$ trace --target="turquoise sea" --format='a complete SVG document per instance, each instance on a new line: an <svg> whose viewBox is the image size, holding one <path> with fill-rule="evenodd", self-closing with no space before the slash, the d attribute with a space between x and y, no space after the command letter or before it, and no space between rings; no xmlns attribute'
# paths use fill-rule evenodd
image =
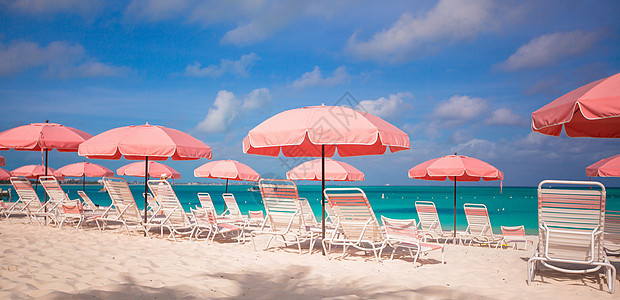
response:
<svg viewBox="0 0 620 300"><path fill-rule="evenodd" d="M466 222L462 207L464 203L481 203L487 206L493 227L495 232L500 233L500 225L511 226L524 225L528 234L537 234L537 187L504 187L502 194L499 187L479 187L465 186L457 188L457 230L465 230ZM378 218L382 215L392 218L413 218L418 219L414 204L417 200L433 201L437 208L444 229L451 229L453 225L453 186L359 186L366 194ZM174 186L176 192L186 211L199 204L196 194L200 192L207 192L211 194L218 213L222 213L224 209L224 203L221 196L225 187L218 185L179 185ZM250 185L229 185L228 190L234 194L239 204L241 210L245 213L249 210L263 210L260 192L249 191ZM317 185L298 185L299 195L308 199L316 215L320 218L321 187ZM102 186L96 185L86 185L86 192L96 204L108 206L111 202L107 192L100 192ZM607 188L607 209L614 210L620 210L620 188ZM132 185L131 188L139 208L143 208L145 202L142 196L144 185ZM73 200L79 198L77 191L82 189L82 185L63 185L63 188ZM42 200L44 195L43 189L39 186L37 191ZM7 189L11 185L0 185L1 189ZM13 190L11 195L16 196Z"/></svg>

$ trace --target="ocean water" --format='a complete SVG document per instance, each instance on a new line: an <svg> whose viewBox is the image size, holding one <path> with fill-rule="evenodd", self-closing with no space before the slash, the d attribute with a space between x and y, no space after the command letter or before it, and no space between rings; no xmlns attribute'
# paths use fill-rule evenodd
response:
<svg viewBox="0 0 620 300"><path fill-rule="evenodd" d="M463 203L478 203L487 205L494 232L501 233L500 226L511 226L524 225L528 234L537 234L537 187L504 187L500 194L500 187L468 187L457 187L457 230L464 230L467 225L463 210ZM420 200L433 201L437 208L441 223L444 229L451 229L453 225L453 201L454 193L452 186L360 186L367 196L378 219L382 215L391 218L417 218L414 202ZM176 185L175 190L186 211L199 204L196 193L203 192L210 193L218 213L223 213L225 206L222 197L225 187L217 185ZM263 210L260 193L248 190L251 185L230 185L227 190L234 194L242 212L246 214L248 210ZM308 199L316 216L320 220L321 208L321 187L317 185L298 185L299 195ZM111 201L107 193L101 190L101 185L86 185L86 192L96 204L106 206L110 205ZM607 210L620 210L620 188L607 188ZM131 189L137 204L140 209L144 208L143 185L131 185ZM82 185L63 185L63 189L69 194L70 198L75 199L79 198L77 191L82 189ZM42 200L44 196L43 187L38 187L37 192ZM10 188L10 185L0 185L2 189ZM12 191L13 198L18 196Z"/></svg>

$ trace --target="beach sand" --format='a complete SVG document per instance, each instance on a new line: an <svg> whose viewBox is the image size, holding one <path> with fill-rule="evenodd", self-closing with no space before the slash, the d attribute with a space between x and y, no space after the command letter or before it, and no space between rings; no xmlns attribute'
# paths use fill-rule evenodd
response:
<svg viewBox="0 0 620 300"><path fill-rule="evenodd" d="M457 299L520 299L524 298L547 299L618 299L618 295L608 294L603 277L597 274L582 276L564 274L547 270L538 275L530 287L526 282L526 262L534 250L490 249L486 247L448 245L445 254L446 264L440 264L440 252L432 253L420 260L421 265L415 269L411 260L395 259L391 262L385 253L383 263L377 263L372 256L349 256L342 260L332 252L332 260L326 260L316 246L314 254L297 254L295 247L284 248L278 247L263 251L267 237L257 240L257 252L251 242L243 244L223 241L208 245L204 242L172 241L157 238L149 239L137 234L131 236L110 231L63 229L33 226L18 219L11 224L5 220L0 221L0 299L40 298L45 299L121 299L282 298L306 299L325 298L352 299L358 298Z"/></svg>

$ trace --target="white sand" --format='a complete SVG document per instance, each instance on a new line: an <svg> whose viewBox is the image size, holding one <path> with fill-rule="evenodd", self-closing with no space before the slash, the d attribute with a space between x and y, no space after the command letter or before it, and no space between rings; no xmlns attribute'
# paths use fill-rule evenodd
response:
<svg viewBox="0 0 620 300"><path fill-rule="evenodd" d="M487 298L506 299L534 298L539 299L618 299L618 294L612 295L607 292L603 276L597 274L584 276L568 275L547 270L530 287L526 283L526 261L533 254L532 250L495 249L449 245L446 250L446 264L440 264L440 253L432 253L421 260L422 266L415 268L410 260L396 259L392 261L384 254L385 261L380 265L370 256L352 256L327 260L317 249L313 255L298 255L295 248L274 248L263 252L265 241L259 239L256 252L251 243L241 244L222 242L208 245L204 242L175 242L156 238L150 239L137 235L130 236L109 231L62 229L10 223L3 219L0 223L0 299L42 298L47 299L146 299L201 298L282 298L311 299L327 297L340 298L416 298L471 299Z"/></svg>

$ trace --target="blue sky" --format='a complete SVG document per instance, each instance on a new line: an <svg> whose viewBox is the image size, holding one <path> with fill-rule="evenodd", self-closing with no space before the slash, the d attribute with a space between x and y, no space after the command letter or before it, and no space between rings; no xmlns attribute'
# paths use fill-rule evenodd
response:
<svg viewBox="0 0 620 300"><path fill-rule="evenodd" d="M455 152L487 161L505 173L504 185L533 186L543 179L585 179L585 167L605 157L620 153L620 140L544 136L530 130L530 114L547 103L584 84L620 72L620 4L616 1L391 1L386 4L375 1L242 1L146 0L124 1L48 0L0 0L0 130L47 120L80 129L94 135L112 128L149 123L186 131L213 148L214 159L236 159L249 165L263 175L281 177L300 160L242 154L241 140L251 128L280 111L305 106L336 103L348 91L356 100L359 108L380 116L408 133L413 149L392 154L341 159L366 172L366 184L416 185L445 184L408 179L406 170L426 160ZM7 158L6 170L42 161L39 153L10 150L0 153ZM183 174L183 181L196 181L191 170L208 161L168 162ZM76 153L50 153L50 165L55 168L84 159ZM114 170L129 161L95 160ZM608 186L620 186L620 178L601 180Z"/></svg>

